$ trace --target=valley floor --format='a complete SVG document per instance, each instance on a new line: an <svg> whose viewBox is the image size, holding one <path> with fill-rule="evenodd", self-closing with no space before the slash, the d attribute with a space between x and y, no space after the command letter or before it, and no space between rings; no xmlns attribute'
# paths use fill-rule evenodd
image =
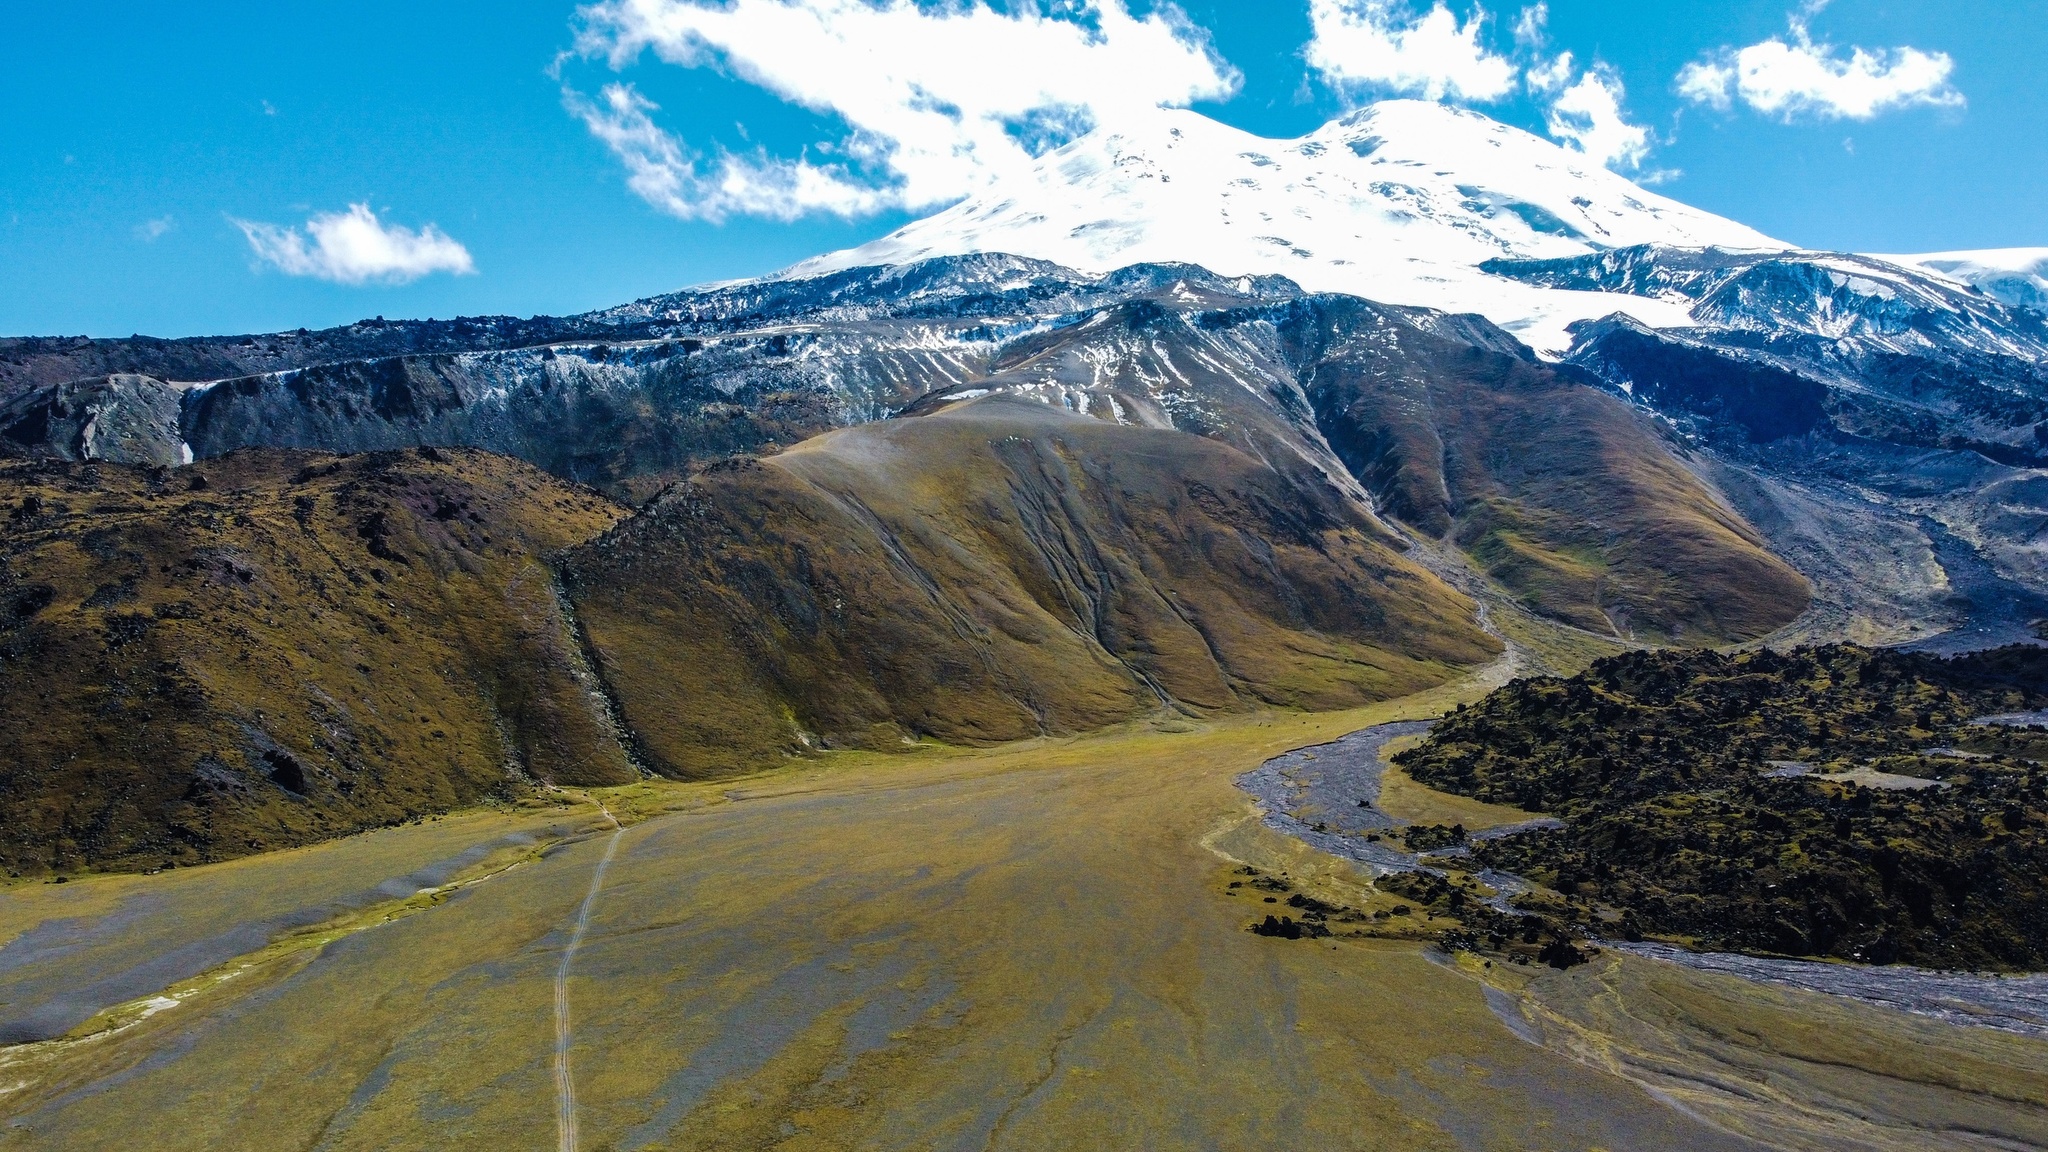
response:
<svg viewBox="0 0 2048 1152"><path fill-rule="evenodd" d="M70 1037L0 1048L0 1148L220 1149L559 1146L554 978L602 857L616 849L566 982L576 1132L584 1149L691 1148L1659 1148L2048 1146L2048 1042L1931 1022L1613 953L1566 973L1504 973L1444 960L1416 940L1273 940L1244 930L1270 906L1227 881L1246 862L1315 892L1356 886L1341 866L1261 827L1232 780L1272 755L1394 719L1429 716L1483 689L1473 684L1350 713L1162 724L984 751L855 756L718 785L633 785L545 806L480 812L209 868L0 889L0 1020L20 1030L71 1028ZM626 822L617 842L595 799ZM23 1011L61 1000L71 1015Z"/></svg>

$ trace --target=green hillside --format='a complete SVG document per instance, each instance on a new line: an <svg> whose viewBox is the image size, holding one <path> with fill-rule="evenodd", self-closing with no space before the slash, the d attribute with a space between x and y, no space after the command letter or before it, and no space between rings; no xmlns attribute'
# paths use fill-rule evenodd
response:
<svg viewBox="0 0 2048 1152"><path fill-rule="evenodd" d="M656 770L686 776L728 771L810 745L897 747L906 739L985 742L1084 730L1162 708L1202 713L1264 706L1326 710L1407 694L1493 658L1500 646L1477 627L1469 600L1399 554L1395 540L1331 491L1292 484L1248 455L1203 437L1074 417L1034 402L989 397L930 416L839 430L776 457L709 469L569 559L565 577L609 683Z"/></svg>
<svg viewBox="0 0 2048 1152"><path fill-rule="evenodd" d="M46 463L0 464L0 763L0 861L13 871L199 862L324 838L511 793L538 781L603 783L629 780L633 771L592 689L546 557L607 529L625 513L604 499L502 456L430 450L340 458L292 452L248 452L180 470Z"/></svg>

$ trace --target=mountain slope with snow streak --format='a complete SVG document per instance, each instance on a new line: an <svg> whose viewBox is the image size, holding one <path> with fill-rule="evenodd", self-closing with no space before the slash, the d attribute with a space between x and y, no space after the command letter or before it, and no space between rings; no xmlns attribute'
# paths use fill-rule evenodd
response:
<svg viewBox="0 0 2048 1152"><path fill-rule="evenodd" d="M2034 247L1902 255L1879 255L1874 258L1943 277L1975 288L1987 295L2009 305L2048 312L2048 247Z"/></svg>
<svg viewBox="0 0 2048 1152"><path fill-rule="evenodd" d="M2048 361L2048 327L2039 313L2009 305L1949 275L1904 263L1905 258L1818 252L1751 252L1645 245L1556 261L1490 261L1483 269L1539 287L1636 295L1687 302L1695 325L1753 344L1762 341L1778 344L1803 336L1825 340L1832 356L1851 359L1877 353L1950 359L1988 354L2034 364ZM1820 367L1815 374L1830 379L1840 374ZM1835 380L1854 387L1853 378Z"/></svg>
<svg viewBox="0 0 2048 1152"><path fill-rule="evenodd" d="M1679 301L1544 289L1483 273L1478 265L1493 259L1561 259L1640 244L1783 250L1790 247L1740 224L1651 193L1573 152L1473 112L1420 101L1389 101L1355 112L1297 140L1272 140L1246 133L1190 111L1166 109L1134 122L1103 128L1045 156L1026 179L998 187L867 245L805 261L777 276L793 280L850 268L980 252L1013 253L1096 273L1138 263L1187 262L1227 275L1278 274L1314 291L1343 292L1383 302L1483 314L1542 352L1568 348L1567 324L1621 311L1660 328L1692 323Z"/></svg>

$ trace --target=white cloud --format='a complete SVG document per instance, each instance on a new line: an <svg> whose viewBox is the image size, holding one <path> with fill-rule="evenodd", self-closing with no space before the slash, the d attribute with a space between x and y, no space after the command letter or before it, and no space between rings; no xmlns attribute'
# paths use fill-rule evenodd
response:
<svg viewBox="0 0 2048 1152"><path fill-rule="evenodd" d="M164 235L176 229L176 222L173 216L166 215L161 217L149 220L135 226L133 230L135 237L145 243L153 243Z"/></svg>
<svg viewBox="0 0 2048 1152"><path fill-rule="evenodd" d="M1677 92L1691 101L1726 111L1738 99L1754 110L1789 121L1804 116L1826 119L1869 120L1884 112L1910 106L1959 107L1966 100L1950 83L1955 64L1947 54L1908 47L1873 50L1853 46L1844 53L1831 44L1813 40L1808 21L1827 5L1821 0L1792 14L1790 39L1776 37L1739 49L1725 47L1685 67L1677 76Z"/></svg>
<svg viewBox="0 0 2048 1152"><path fill-rule="evenodd" d="M1513 28L1514 60L1490 52L1480 40L1489 12L1478 5L1462 24L1441 0L1419 17L1395 0L1309 0L1314 36L1306 51L1309 64L1337 89L1375 89L1418 94L1434 100L1495 100L1510 94L1520 83L1536 99L1547 102L1546 123L1551 136L1606 167L1639 170L1655 140L1648 129L1629 122L1623 110L1624 89L1618 73L1599 62L1582 72L1569 50L1548 56L1548 5L1541 2L1520 9Z"/></svg>
<svg viewBox="0 0 2048 1152"><path fill-rule="evenodd" d="M1339 90L1378 90L1417 95L1433 100L1495 101L1514 91L1518 70L1506 59L1487 50L1478 40L1487 15L1480 9L1462 23L1440 0L1418 17L1400 0L1309 0L1313 35L1306 52L1307 63ZM1542 15L1525 13L1523 27L1540 34Z"/></svg>
<svg viewBox="0 0 2048 1152"><path fill-rule="evenodd" d="M1560 92L1570 85L1576 70L1572 53L1567 51L1550 60L1539 60L1526 71L1526 82L1531 92L1540 95L1552 95Z"/></svg>
<svg viewBox="0 0 2048 1152"><path fill-rule="evenodd" d="M686 152L681 143L654 122L649 114L660 109L628 84L610 84L596 102L572 90L565 93L565 103L628 169L628 186L650 205L681 218L719 222L736 213L790 220L819 210L847 217L870 214L892 203L882 189L854 182L843 168L818 167L805 160L780 160L766 156L742 157L726 153L710 164Z"/></svg>
<svg viewBox="0 0 2048 1152"><path fill-rule="evenodd" d="M1582 72L1570 50L1546 58L1548 6L1541 3L1522 10L1515 33L1521 57L1529 61L1522 78L1531 95L1549 102L1545 118L1550 136L1608 168L1631 171L1644 183L1661 183L1677 177L1675 171L1640 172L1655 138L1648 128L1630 123L1624 110L1625 89L1618 71L1598 61Z"/></svg>
<svg viewBox="0 0 2048 1152"><path fill-rule="evenodd" d="M243 232L259 260L291 276L306 276L354 286L370 283L405 284L438 271L459 275L475 273L473 260L466 249L431 223L417 231L381 223L367 203L356 203L343 212L315 214L304 229L229 218Z"/></svg>
<svg viewBox="0 0 2048 1152"><path fill-rule="evenodd" d="M1691 63L1682 68L1676 79L1677 93L1694 103L1705 104L1724 111L1732 107L1732 94L1738 75L1733 65L1712 57Z"/></svg>
<svg viewBox="0 0 2048 1152"><path fill-rule="evenodd" d="M786 218L819 211L852 216L892 207L921 208L957 201L986 185L997 174L1027 166L1041 150L1100 123L1150 109L1228 96L1239 80L1200 31L1169 5L1139 19L1119 0L1062 3L1057 17L1027 3L1001 13L976 0L927 11L911 0L606 0L580 9L579 51L622 69L646 51L681 67L716 67L813 111L835 115L851 130L844 139L818 146L828 163L766 155L700 157L652 120L657 107L628 84L608 84L596 100L569 89L566 104L626 164L632 189L659 209L682 217L716 219L740 213Z"/></svg>
<svg viewBox="0 0 2048 1152"><path fill-rule="evenodd" d="M1640 168L1652 141L1649 130L1628 122L1621 106L1625 93L1620 77L1610 69L1596 65L1556 98L1546 118L1549 133L1608 168Z"/></svg>

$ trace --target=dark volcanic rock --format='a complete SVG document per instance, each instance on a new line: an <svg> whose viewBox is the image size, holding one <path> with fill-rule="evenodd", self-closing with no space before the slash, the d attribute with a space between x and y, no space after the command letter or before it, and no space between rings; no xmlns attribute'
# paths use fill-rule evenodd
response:
<svg viewBox="0 0 2048 1152"><path fill-rule="evenodd" d="M48 387L19 397L0 408L0 445L20 454L49 456L70 461L103 460L119 463L172 466L187 462L180 427L181 390L153 377L123 374Z"/></svg>
<svg viewBox="0 0 2048 1152"><path fill-rule="evenodd" d="M1683 414L1738 426L1751 441L1762 442L1807 435L1827 422L1827 386L1770 363L1761 363L1648 329L1626 316L1618 315L1576 328L1571 360L1607 382L1625 386L1634 398L1662 412Z"/></svg>

